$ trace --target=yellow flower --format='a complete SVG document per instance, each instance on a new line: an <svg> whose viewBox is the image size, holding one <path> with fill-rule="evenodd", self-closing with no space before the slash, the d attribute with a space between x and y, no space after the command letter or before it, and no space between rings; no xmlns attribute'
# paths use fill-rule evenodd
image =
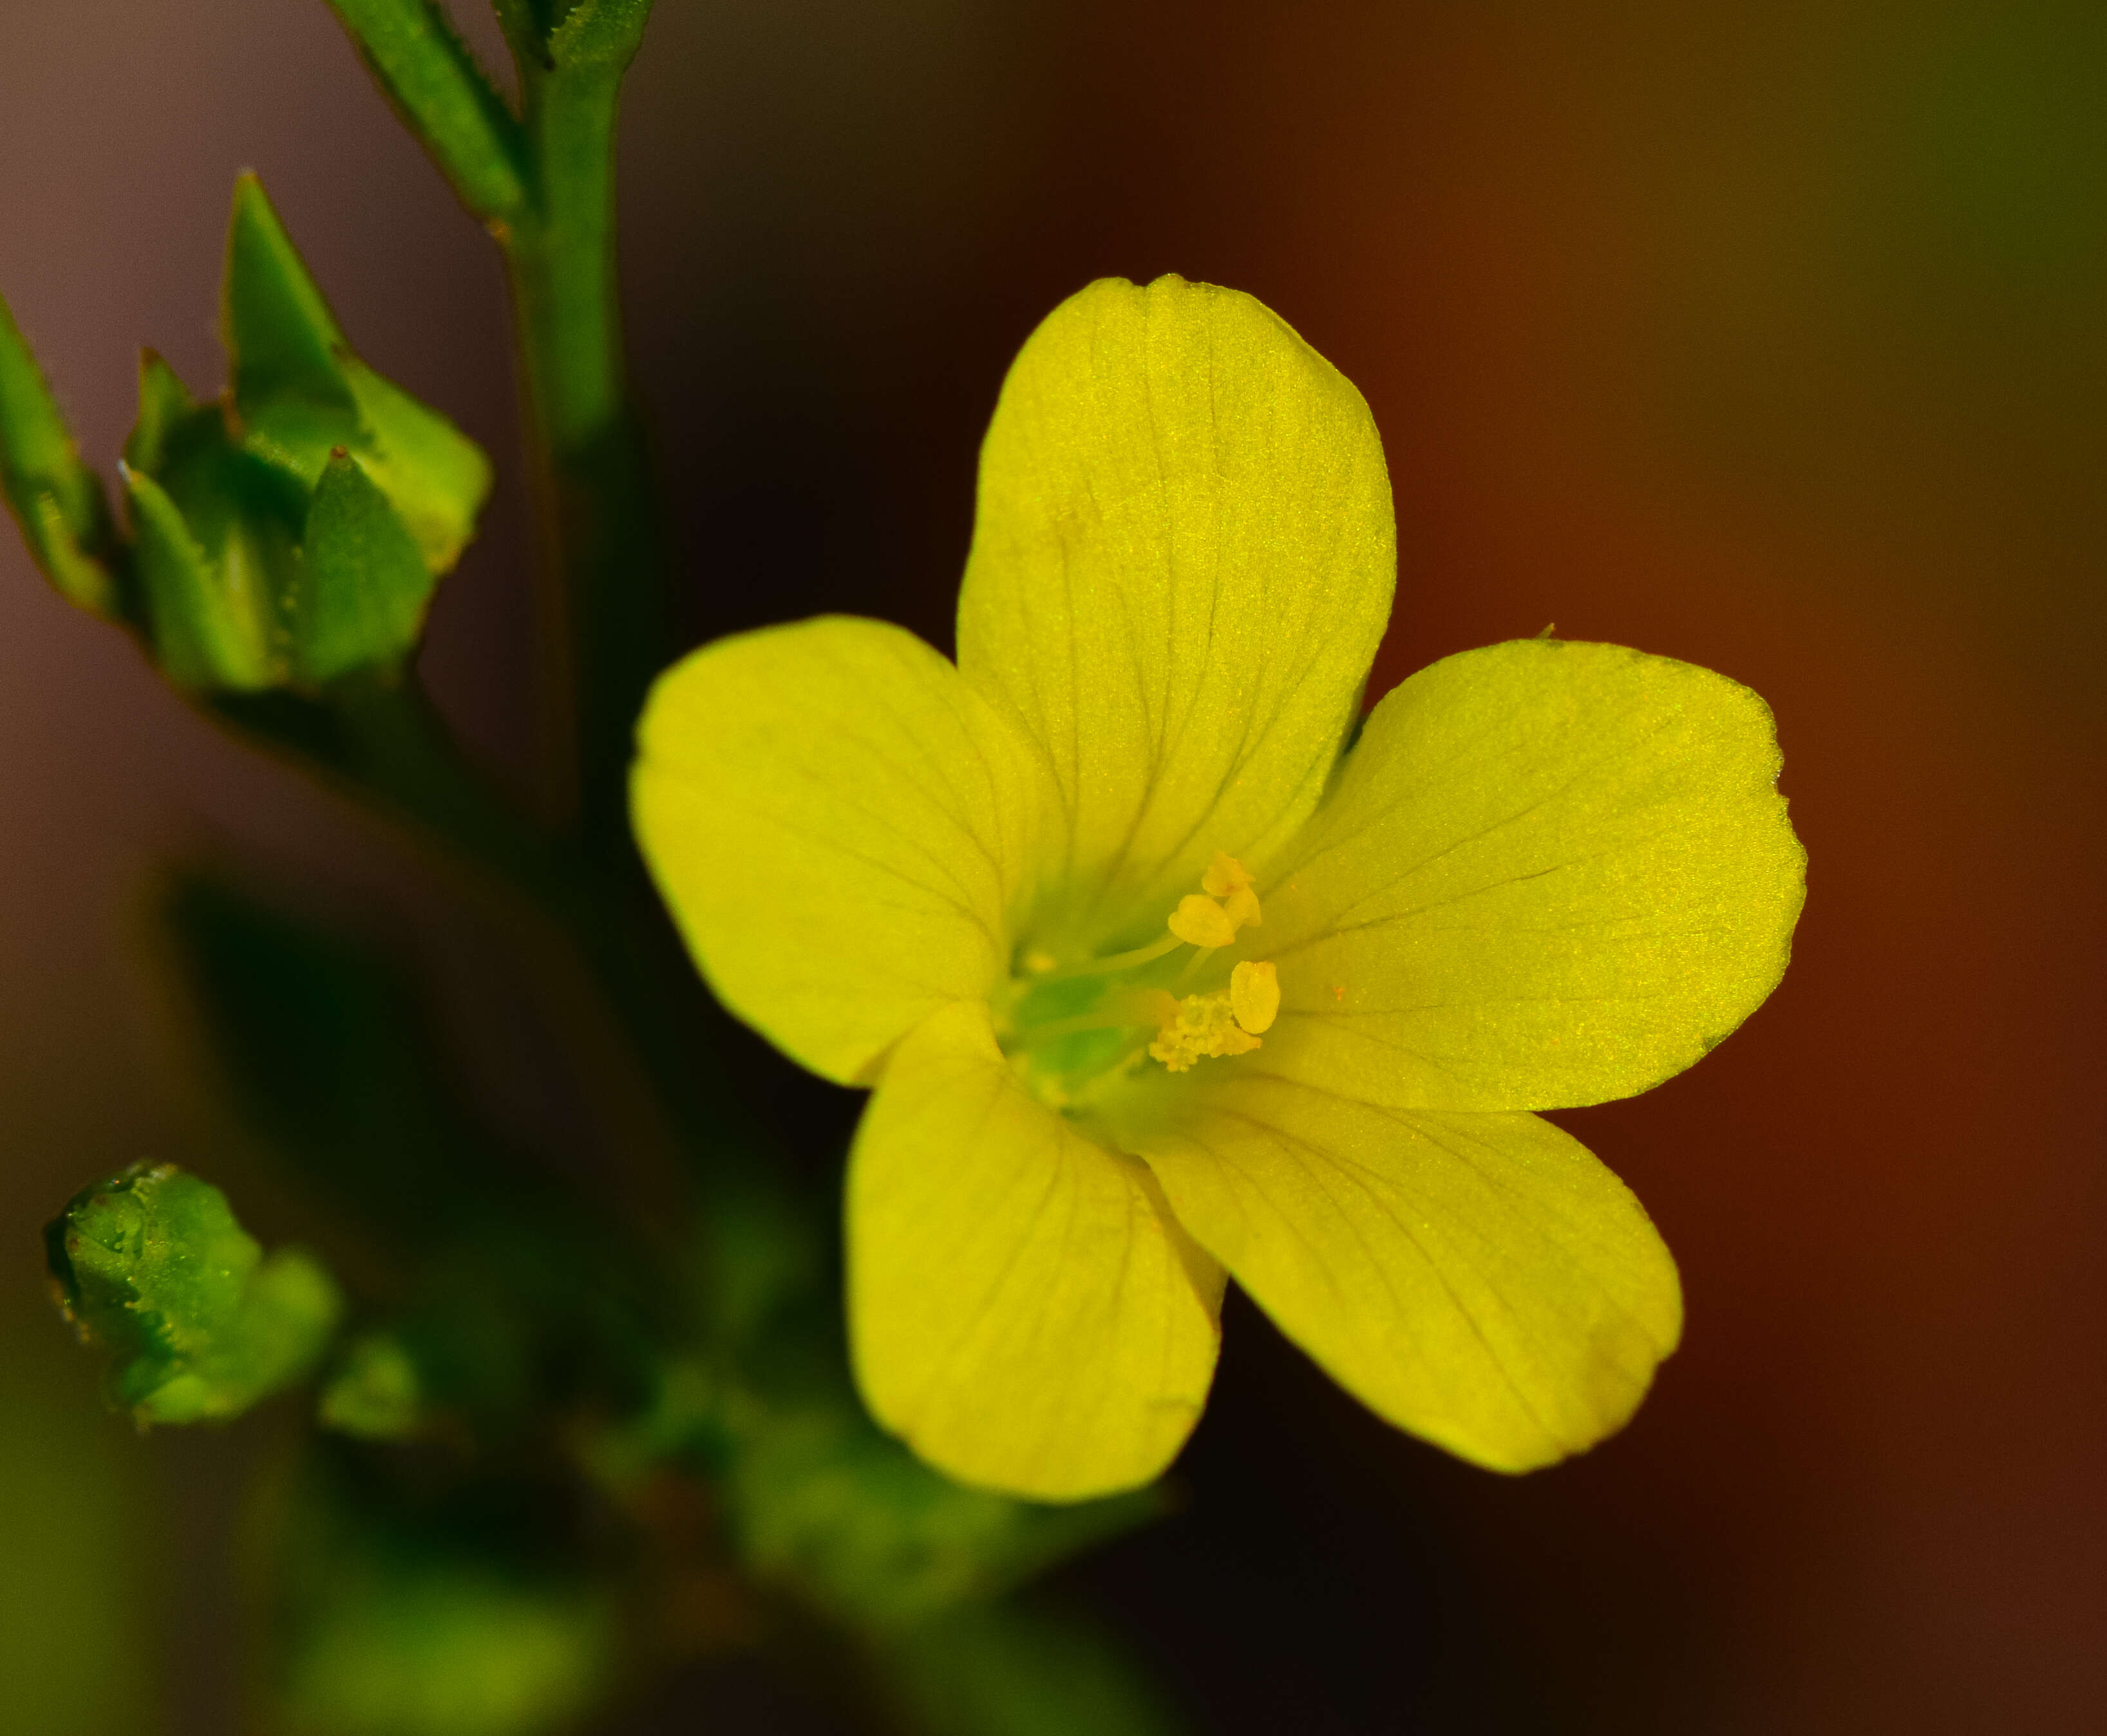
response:
<svg viewBox="0 0 2107 1736"><path fill-rule="evenodd" d="M1224 1268L1332 1375L1389 1420L1484 1466L1521 1471L1588 1447L1628 1419L1681 1330L1674 1264L1633 1196L1575 1139L1529 1112L1633 1095L1690 1065L1739 1024L1780 980L1803 892L1804 855L1786 821L1769 711L1750 690L1705 670L1615 647L1531 639L1447 658L1388 693L1347 751L1395 582L1393 510L1377 433L1355 390L1266 308L1238 293L1172 279L1095 283L1047 319L1012 368L987 437L954 664L895 626L833 617L733 637L697 653L661 680L644 717L633 801L641 846L701 969L728 1007L815 1073L875 1089L855 1140L847 1185L848 1306L856 1373L872 1411L928 1460L964 1481L1058 1500L1141 1484L1170 1460L1201 1413L1216 1354Z"/></svg>

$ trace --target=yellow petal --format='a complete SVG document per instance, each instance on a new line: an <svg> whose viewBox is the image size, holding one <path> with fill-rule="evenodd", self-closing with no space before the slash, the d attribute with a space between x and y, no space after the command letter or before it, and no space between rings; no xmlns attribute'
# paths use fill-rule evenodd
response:
<svg viewBox="0 0 2107 1736"><path fill-rule="evenodd" d="M1054 798L1027 744L963 682L948 662L905 630L876 621L833 617L729 638L694 653L658 682L643 717L631 805L639 844L699 965L724 1003L806 1066L840 1083L863 1079L887 1047L938 1007L986 992L1009 968L1009 920L1028 889L1036 826Z"/></svg>
<svg viewBox="0 0 2107 1736"><path fill-rule="evenodd" d="M1163 1470L1191 1430L1205 1402L1217 1349L1220 1269L1175 1225L1145 1166L1095 1144L1022 1090L994 1043L985 1006L960 1005L940 1012L900 1045L861 1123L851 1158L847 1200L849 1315L857 1378L873 1415L929 1461L961 1481L1049 1501L1076 1500L1144 1484Z"/></svg>
<svg viewBox="0 0 2107 1736"><path fill-rule="evenodd" d="M960 666L969 680L1011 707L1050 756L1070 816L1067 851L1081 886L1103 888L1096 916L1143 930L1198 879L1216 851L1261 862L1287 839L1315 803L1349 725L1390 606L1395 526L1380 441L1359 393L1279 319L1247 295L1167 276L1143 289L1119 279L1096 282L1057 309L1031 336L1009 373L982 452L976 531L959 607Z"/></svg>
<svg viewBox="0 0 2107 1736"><path fill-rule="evenodd" d="M1268 890L1268 953L1279 966L1283 1012L1258 1067L1321 1088L1399 1106L1488 1110L1575 1106L1634 1094L1691 1065L1736 1027L1780 980L1804 893L1804 855L1775 785L1780 762L1768 707L1747 688L1701 668L1612 646L1531 639L1452 657L1410 678L1377 707L1330 799L1281 861L1282 882Z"/></svg>
<svg viewBox="0 0 2107 1736"><path fill-rule="evenodd" d="M1680 1285L1669 1254L1632 1194L1578 1142L1534 1115L1421 1113L1378 1109L1245 1072L1218 1075L1187 1101L1177 1126L1135 1136L1179 1218L1283 1329L1338 1381L1386 1419L1471 1461L1505 1472L1532 1469L1590 1446L1626 1422L1681 1332Z"/></svg>

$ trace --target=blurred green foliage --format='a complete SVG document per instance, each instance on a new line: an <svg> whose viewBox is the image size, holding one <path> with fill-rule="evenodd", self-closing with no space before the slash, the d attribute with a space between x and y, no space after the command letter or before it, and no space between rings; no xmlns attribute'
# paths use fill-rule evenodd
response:
<svg viewBox="0 0 2107 1736"><path fill-rule="evenodd" d="M305 1455L290 1486L276 1496L268 1568L276 1645L270 1684L289 1729L324 1736L522 1736L568 1725L613 1682L620 1648L616 1602L605 1576L594 1563L590 1513L550 1467L516 1460L487 1465L384 1452L325 1440Z"/></svg>
<svg viewBox="0 0 2107 1736"><path fill-rule="evenodd" d="M94 1406L77 1357L58 1358L47 1315L31 1320L11 1309L0 1326L0 1700L8 1736L127 1736L157 1727L150 1716L155 1647L146 1617L155 1576L154 1536L138 1447Z"/></svg>
<svg viewBox="0 0 2107 1736"><path fill-rule="evenodd" d="M1018 1603L1000 1606L976 1605L900 1635L888 1657L888 1675L902 1712L921 1736L1166 1736L1183 1726L1134 1658L1111 1635L1079 1617Z"/></svg>

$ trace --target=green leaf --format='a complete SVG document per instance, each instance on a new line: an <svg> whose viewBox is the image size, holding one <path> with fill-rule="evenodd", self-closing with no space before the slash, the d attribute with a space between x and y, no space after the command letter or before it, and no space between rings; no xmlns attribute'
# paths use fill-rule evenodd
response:
<svg viewBox="0 0 2107 1736"><path fill-rule="evenodd" d="M111 1396L141 1423L180 1423L230 1418L304 1375L324 1351L342 1311L342 1299L326 1270L299 1249L283 1249L266 1259L258 1244L240 1227L220 1190L171 1165L138 1165L79 1195L46 1229L47 1256L63 1309L87 1340L106 1343L117 1354L110 1379Z"/></svg>
<svg viewBox="0 0 2107 1736"><path fill-rule="evenodd" d="M246 539L223 537L218 559L200 545L173 498L150 475L123 468L134 526L137 564L152 639L164 673L177 685L186 688L254 689L272 685L282 673L272 651L272 602L267 574Z"/></svg>
<svg viewBox="0 0 2107 1736"><path fill-rule="evenodd" d="M413 538L360 463L339 448L323 473L309 511L303 554L303 575L291 621L294 665L306 679L321 684L361 666L399 663L416 645L435 581Z"/></svg>
<svg viewBox="0 0 2107 1736"><path fill-rule="evenodd" d="M433 574L447 571L466 545L492 480L488 460L452 423L372 371L356 357L254 177L245 175L236 184L223 290L222 333L232 366L232 415L243 447L313 488L334 451L340 447L357 455L407 526Z"/></svg>
<svg viewBox="0 0 2107 1736"><path fill-rule="evenodd" d="M439 7L429 0L329 0L376 79L472 213L487 222L510 217L525 203L524 132Z"/></svg>
<svg viewBox="0 0 2107 1736"><path fill-rule="evenodd" d="M113 529L101 480L79 460L76 443L4 299L0 299L0 485L35 562L56 589L77 607L107 617L118 612L118 595L110 563L114 552Z"/></svg>

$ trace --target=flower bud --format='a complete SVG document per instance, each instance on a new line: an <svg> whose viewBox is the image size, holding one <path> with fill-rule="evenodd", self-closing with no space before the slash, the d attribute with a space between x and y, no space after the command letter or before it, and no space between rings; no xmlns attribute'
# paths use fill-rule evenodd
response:
<svg viewBox="0 0 2107 1736"><path fill-rule="evenodd" d="M141 1425L228 1419L304 1375L324 1351L343 1309L335 1282L314 1258L295 1249L268 1256L237 1222L220 1190L171 1165L139 1165L80 1193L46 1229L47 1252L56 1299L85 1342L103 1343L116 1353L109 1382L112 1402L130 1410Z"/></svg>

